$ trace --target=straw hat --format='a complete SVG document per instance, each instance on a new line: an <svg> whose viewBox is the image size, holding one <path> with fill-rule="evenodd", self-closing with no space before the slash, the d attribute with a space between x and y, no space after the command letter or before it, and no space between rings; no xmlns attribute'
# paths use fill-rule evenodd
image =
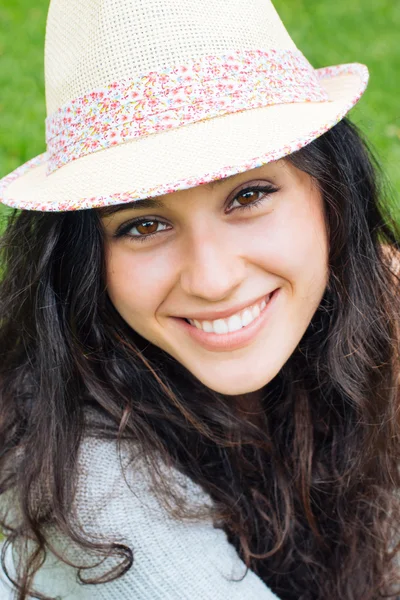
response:
<svg viewBox="0 0 400 600"><path fill-rule="evenodd" d="M281 158L304 146L334 126L357 102L368 84L368 68L357 63L342 65L315 70L295 45L270 0L98 0L52 0L48 14L45 50L45 76L47 109L46 130L47 151L29 161L0 181L0 200L9 206L40 211L65 211L105 206L178 191L242 172Z"/></svg>

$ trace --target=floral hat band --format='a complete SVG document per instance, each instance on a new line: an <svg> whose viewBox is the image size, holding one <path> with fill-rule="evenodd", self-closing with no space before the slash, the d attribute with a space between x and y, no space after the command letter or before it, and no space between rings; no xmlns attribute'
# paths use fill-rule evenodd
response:
<svg viewBox="0 0 400 600"><path fill-rule="evenodd" d="M86 209L142 199L188 188L261 166L301 148L336 124L356 103L366 89L369 75L367 67L357 63L314 69L291 39L271 2L267 0L203 0L202 4L195 0L90 0L51 0L47 23L45 53L46 112L46 152L30 160L0 181L0 201L10 206L32 210L51 211Z"/></svg>
<svg viewBox="0 0 400 600"><path fill-rule="evenodd" d="M285 103L302 102L325 102L329 100L327 93L321 86L313 69L300 51L284 50L256 51L237 51L227 55L203 57L197 61L161 71L141 75L130 81L116 82L71 101L46 120L47 145L49 157L47 174L52 172L66 163L96 151L135 138L244 110Z"/></svg>

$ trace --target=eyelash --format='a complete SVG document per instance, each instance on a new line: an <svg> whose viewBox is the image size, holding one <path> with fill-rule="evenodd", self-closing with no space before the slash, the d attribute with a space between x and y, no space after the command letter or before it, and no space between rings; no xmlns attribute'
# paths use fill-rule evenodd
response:
<svg viewBox="0 0 400 600"><path fill-rule="evenodd" d="M162 232L156 232L148 234L136 236L129 234L129 231L133 228L148 222L157 222L165 224L157 219L149 218L140 218L126 224L115 233L115 238L120 238L127 237L136 241L145 242L150 238L157 235ZM237 199L237 197L249 192L258 192L263 193L262 197L254 201L248 205L236 207L231 212L238 210L251 210L265 201L268 196L278 191L279 190L273 186L252 186L242 190L233 198L232 203Z"/></svg>

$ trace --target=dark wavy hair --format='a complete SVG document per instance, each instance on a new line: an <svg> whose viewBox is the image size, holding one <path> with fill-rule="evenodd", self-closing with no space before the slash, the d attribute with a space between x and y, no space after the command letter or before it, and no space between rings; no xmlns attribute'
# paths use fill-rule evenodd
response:
<svg viewBox="0 0 400 600"><path fill-rule="evenodd" d="M17 211L10 215L2 243L2 280L0 290L0 503L11 493L22 509L18 519L11 524L4 510L0 523L7 536L6 546L20 544L28 538L35 543L17 569L18 600L26 600L35 573L52 545L46 530L52 523L65 535L102 556L111 551L122 560L102 581L118 578L133 565L133 549L112 540L102 545L84 538L69 511L75 488L78 449L84 435L117 439L141 447L156 478L158 456L198 483L213 499L212 517L216 527L223 528L242 559L282 600L373 600L385 594L393 599L399 579L395 567L400 518L398 492L400 487L399 364L400 279L396 272L396 259L399 267L400 231L389 209L379 165L356 127L345 118L328 132L286 159L316 180L325 201L329 240L329 281L322 300L297 348L274 379L263 388L262 421L258 426L236 412L228 397L207 388L177 361L133 331L120 316L107 296L103 234L98 210L57 213ZM158 489L175 518L190 518L177 501L172 509L160 478ZM107 420L109 426L100 428L85 417L87 409Z"/></svg>

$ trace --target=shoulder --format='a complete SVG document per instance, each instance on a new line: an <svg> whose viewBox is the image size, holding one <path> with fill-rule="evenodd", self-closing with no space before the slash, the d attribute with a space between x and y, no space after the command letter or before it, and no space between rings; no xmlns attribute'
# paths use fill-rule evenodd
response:
<svg viewBox="0 0 400 600"><path fill-rule="evenodd" d="M92 541L117 542L132 550L133 564L123 576L113 581L95 585L77 585L75 571L56 560L40 573L37 579L40 590L47 594L61 594L62 598L97 600L127 600L133 598L144 600L202 600L209 598L216 600L243 600L277 600L269 588L250 570L246 575L246 568L223 531L214 527L211 517L189 521L172 518L157 498L145 460L141 454L125 451L119 456L116 442L87 439L82 443L79 454L79 470L78 485L72 509L85 536ZM71 540L61 536L54 529L51 541L53 549L75 565L84 565L83 579L94 579L103 576L122 562L111 555L99 564L100 556L82 550ZM164 466L161 460L160 469L167 482L178 490L184 502L199 508L212 505L211 499L200 487L174 469ZM71 596L65 596L65 589L70 590Z"/></svg>
<svg viewBox="0 0 400 600"><path fill-rule="evenodd" d="M160 499L162 491L170 492L172 496L179 499L180 503L188 508L209 513L213 503L209 495L189 478L176 469L168 465L161 455L151 464L137 443L124 441L119 448L116 439L102 439L86 435L81 442L78 455L78 468L75 500L72 509L76 514L77 518L85 521L95 509L97 521L101 521L106 530L110 527L114 528L120 517L125 524L125 515L117 512L128 506L136 509L132 517L140 518L151 517L156 522L158 518L166 519L166 511ZM158 481L154 479L154 467L157 471ZM99 419L90 415L89 419Z"/></svg>
<svg viewBox="0 0 400 600"><path fill-rule="evenodd" d="M98 521L99 519L106 528L112 518L112 527L121 520L126 522L126 514L115 512L128 506L137 509L133 517L140 518L165 519L166 515L158 493L161 490L155 489L148 462L138 447L124 442L119 453L116 440L101 440L93 438L85 438L81 444L78 459L78 479L74 506L80 518L85 519L95 508ZM177 495L186 503L194 508L212 507L212 501L209 495L190 479L175 469L166 465L160 456L156 465L165 486Z"/></svg>

